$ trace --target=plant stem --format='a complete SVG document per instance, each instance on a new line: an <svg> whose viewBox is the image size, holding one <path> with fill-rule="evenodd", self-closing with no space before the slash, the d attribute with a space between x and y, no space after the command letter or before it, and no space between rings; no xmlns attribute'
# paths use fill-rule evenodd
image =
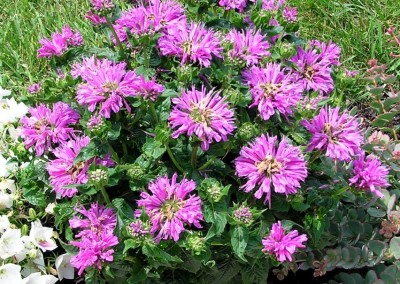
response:
<svg viewBox="0 0 400 284"><path fill-rule="evenodd" d="M123 46L113 26L109 19L107 19L107 25L110 29L117 43L117 45L119 49L119 54L121 58L122 58L126 57L123 55L125 55Z"/></svg>
<svg viewBox="0 0 400 284"><path fill-rule="evenodd" d="M201 171L207 168L214 160L215 159L209 159L207 162L200 167L199 166L198 171Z"/></svg>
<svg viewBox="0 0 400 284"><path fill-rule="evenodd" d="M101 186L100 188L104 199L108 206L111 206L111 203L108 195L106 191L104 186Z"/></svg>
<svg viewBox="0 0 400 284"><path fill-rule="evenodd" d="M193 168L196 168L197 160L197 153L198 149L198 145L197 143L193 145L192 148L191 163Z"/></svg>
<svg viewBox="0 0 400 284"><path fill-rule="evenodd" d="M158 124L159 120L158 122L158 117L156 111L155 106L153 102L149 102L153 118L155 120L155 124Z"/></svg>
<svg viewBox="0 0 400 284"><path fill-rule="evenodd" d="M183 169L179 164L175 158L168 144L164 145L166 146L166 151L167 149L168 154L176 168L183 173L184 173L184 170Z"/></svg>

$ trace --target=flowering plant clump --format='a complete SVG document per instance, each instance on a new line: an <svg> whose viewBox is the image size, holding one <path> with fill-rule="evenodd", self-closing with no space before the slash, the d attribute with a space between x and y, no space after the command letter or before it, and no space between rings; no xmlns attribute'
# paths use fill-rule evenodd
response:
<svg viewBox="0 0 400 284"><path fill-rule="evenodd" d="M85 42L76 23L65 24L61 31L41 40L37 56L52 69L48 78L25 87L23 97L0 88L0 259L0 282L21 283L54 283L68 278L75 283L265 283L286 277L290 281L301 275L310 279L324 275L341 280L347 268L374 283L396 277L400 259L399 198L400 185L394 177L400 157L396 130L365 135L363 117L355 110L336 105L336 95L352 82L354 73L341 67L340 47L334 43L302 38L298 30L297 9L284 0L190 1L167 0L133 1L92 0L83 20L93 25L92 34L84 34ZM378 121L387 121L394 117L388 116L398 102L398 96L392 95L390 108L380 100L383 112ZM94 36L100 47L89 41Z"/></svg>

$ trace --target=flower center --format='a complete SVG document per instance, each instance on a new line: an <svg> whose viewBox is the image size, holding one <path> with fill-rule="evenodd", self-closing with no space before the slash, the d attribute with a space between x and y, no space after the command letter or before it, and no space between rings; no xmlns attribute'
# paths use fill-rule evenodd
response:
<svg viewBox="0 0 400 284"><path fill-rule="evenodd" d="M189 41L187 41L182 44L182 48L184 53L189 54L191 53L192 45L193 44Z"/></svg>
<svg viewBox="0 0 400 284"><path fill-rule="evenodd" d="M85 166L86 163L83 161L75 165L72 165L67 172L67 173L71 175L71 180L75 183L77 181L77 177L78 175Z"/></svg>
<svg viewBox="0 0 400 284"><path fill-rule="evenodd" d="M264 96L265 98L269 98L273 99L275 96L275 94L281 85L282 84L265 83L263 84L260 85L260 86L264 92Z"/></svg>
<svg viewBox="0 0 400 284"><path fill-rule="evenodd" d="M323 133L327 135L328 137L329 142L332 143L336 140L334 138L333 135L333 130L334 130L331 124L329 123L325 123Z"/></svg>
<svg viewBox="0 0 400 284"><path fill-rule="evenodd" d="M255 163L256 168L257 166L258 171L260 174L263 173L268 176L273 176L271 175L280 173L282 168L282 164L275 159L275 158L271 156L268 156L263 160Z"/></svg>
<svg viewBox="0 0 400 284"><path fill-rule="evenodd" d="M111 93L117 90L118 86L119 85L115 82L108 82L104 84L103 83L102 87L106 93Z"/></svg>
<svg viewBox="0 0 400 284"><path fill-rule="evenodd" d="M183 201L179 201L172 199L168 200L166 200L161 206L160 210L164 217L165 218L170 221L171 220L175 217L175 215L182 207L185 202Z"/></svg>
<svg viewBox="0 0 400 284"><path fill-rule="evenodd" d="M197 123L204 124L204 123L208 125L210 124L210 118L212 114L212 110L208 109L203 110L198 107L193 105L192 108L192 110L190 114L190 118L195 122Z"/></svg>
<svg viewBox="0 0 400 284"><path fill-rule="evenodd" d="M306 65L304 75L308 80L312 80L313 77L315 72L312 66L308 65Z"/></svg>

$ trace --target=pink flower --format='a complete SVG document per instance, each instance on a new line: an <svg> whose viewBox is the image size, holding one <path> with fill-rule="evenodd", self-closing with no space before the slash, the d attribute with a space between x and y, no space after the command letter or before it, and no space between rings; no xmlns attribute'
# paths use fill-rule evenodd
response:
<svg viewBox="0 0 400 284"><path fill-rule="evenodd" d="M105 10L110 9L114 7L114 5L111 0L90 0L95 10Z"/></svg>
<svg viewBox="0 0 400 284"><path fill-rule="evenodd" d="M144 78L145 77L141 75L139 76L138 76L134 83L133 87L135 91L135 95L143 97L145 99L151 99L149 100L154 101L163 93L164 89L164 86L157 83L156 83L155 79L149 80L149 81Z"/></svg>
<svg viewBox="0 0 400 284"><path fill-rule="evenodd" d="M243 73L244 80L250 87L253 102L249 107L257 107L261 117L263 120L267 120L274 115L276 111L285 116L292 114L292 108L296 106L297 102L301 99L303 90L302 85L293 74L282 68L280 64L276 63L270 63L264 68L256 67L254 66Z"/></svg>
<svg viewBox="0 0 400 284"><path fill-rule="evenodd" d="M86 217L86 219L81 219L75 216L70 222L70 226L75 229L76 228L82 229L79 234L75 235L75 238L81 238L80 241L71 241L70 244L79 248L79 251L77 255L73 256L70 263L75 267L79 269L78 273L80 276L87 267L95 267L100 270L102 269L102 262L112 262L114 250L110 247L117 245L119 242L117 237L113 233L116 226L117 220L115 213L110 209L96 203L92 203L91 208L87 210L84 208L76 208L77 211Z"/></svg>
<svg viewBox="0 0 400 284"><path fill-rule="evenodd" d="M28 92L32 94L33 94L37 93L41 91L41 85L40 83L36 83L31 85L28 87Z"/></svg>
<svg viewBox="0 0 400 284"><path fill-rule="evenodd" d="M305 248L304 242L308 240L307 235L303 234L299 236L297 230L290 231L287 235L285 231L282 226L281 221L277 221L279 222L273 224L271 230L270 235L265 237L262 241L264 248L261 250L275 256L279 262L283 262L287 260L292 261L292 257L295 252L297 248Z"/></svg>
<svg viewBox="0 0 400 284"><path fill-rule="evenodd" d="M135 96L134 83L137 79L137 75L132 71L125 71L126 63L114 63L106 59L96 59L93 57L84 59L82 63L74 65L71 72L74 77L81 76L84 83L79 85L76 98L78 103L83 106L87 105L89 111L94 112L99 104L100 108L99 114L106 118L110 118L112 112L117 113L123 105L130 112L130 107L125 98L126 96Z"/></svg>
<svg viewBox="0 0 400 284"><path fill-rule="evenodd" d="M319 114L313 118L310 122L305 120L301 124L313 135L307 150L310 151L317 149L326 152L325 155L333 159L337 159L343 161L349 161L354 156L360 153L362 144L364 140L358 123L354 117L351 116L346 112L340 115L338 107L333 109L331 108L325 107L321 109Z"/></svg>
<svg viewBox="0 0 400 284"><path fill-rule="evenodd" d="M74 132L74 129L69 125L76 124L79 120L80 116L76 111L72 109L66 104L61 102L54 103L53 110L52 110L43 104L41 104L35 108L30 108L29 112L31 116L30 117L26 116L22 117L20 121L22 125L21 128L21 135L24 139L25 148L29 148L35 145L36 155L40 156L47 150L51 149L53 143L62 143L68 140Z"/></svg>
<svg viewBox="0 0 400 284"><path fill-rule="evenodd" d="M285 6L285 8L283 10L282 15L285 20L291 23L296 22L297 20L297 8L295 7L291 8L290 6Z"/></svg>
<svg viewBox="0 0 400 284"><path fill-rule="evenodd" d="M70 198L75 195L78 191L76 187L67 187L76 184L85 184L88 180L88 169L92 161L82 161L75 164L75 160L82 148L90 144L90 138L86 136L82 137L78 137L63 144L52 152L56 155L56 159L49 162L47 166L47 170L50 176L51 185L58 196L64 197L66 196Z"/></svg>
<svg viewBox="0 0 400 284"><path fill-rule="evenodd" d="M219 6L225 7L226 10L235 9L237 9L240 13L241 11L242 13L246 6L246 0L220 0L218 4L219 4ZM254 2L253 0L252 2Z"/></svg>
<svg viewBox="0 0 400 284"><path fill-rule="evenodd" d="M199 222L203 220L203 215L201 209L201 198L191 193L195 190L196 185L194 181L183 178L181 182L177 183L177 174L175 173L170 181L168 176L158 177L155 181L150 183L148 188L152 195L146 192L141 192L141 199L137 201L138 206L144 206L147 215L150 217L150 222L152 227L150 231L153 235L157 233L154 240L158 243L162 239L172 239L178 241L181 233L185 230L184 225L193 225L198 228L202 228Z"/></svg>
<svg viewBox="0 0 400 284"><path fill-rule="evenodd" d="M359 156L357 160L354 161L354 166L353 170L354 176L350 180L350 185L354 185L360 189L365 191L369 191L375 195L380 198L384 197L383 193L378 189L390 186L387 180L389 172L389 169L385 166L374 156L370 155L365 159L365 154L363 151Z"/></svg>
<svg viewBox="0 0 400 284"><path fill-rule="evenodd" d="M205 28L204 24L191 23L187 25L179 25L171 26L158 41L158 47L160 48L161 54L165 56L169 55L181 58L181 65L189 62L194 63L198 62L202 66L208 67L210 66L213 55L222 58L221 52L223 51L219 41L212 31Z"/></svg>
<svg viewBox="0 0 400 284"><path fill-rule="evenodd" d="M284 5L286 1L284 0L278 0L276 3L276 0L262 0L262 9L269 11L275 11L279 10L280 7Z"/></svg>
<svg viewBox="0 0 400 284"><path fill-rule="evenodd" d="M96 14L91 11L89 11L85 14L85 18L87 18L94 26L98 25L105 24L107 21L106 17L103 17Z"/></svg>
<svg viewBox="0 0 400 284"><path fill-rule="evenodd" d="M268 50L270 45L263 35L258 31L256 31L249 29L245 31L238 31L234 29L230 31L227 37L227 40L233 42L233 50L228 51L229 57L233 59L237 59L245 61L247 66L251 65L256 64L260 61L263 56L270 56L270 52Z"/></svg>
<svg viewBox="0 0 400 284"><path fill-rule="evenodd" d="M70 46L78 46L83 44L83 39L81 35L77 30L74 31L67 25L62 28L62 33L54 33L51 40L46 38L38 40L42 46L38 50L38 57L40 58L45 57L50 58L54 56L60 57L68 48Z"/></svg>
<svg viewBox="0 0 400 284"><path fill-rule="evenodd" d="M240 177L244 177L248 180L241 188L246 192L250 192L257 186L259 186L254 195L258 200L266 194L264 203L268 202L271 207L271 200L272 186L274 187L274 191L278 193L287 195L297 193L297 188L301 187L300 182L305 180L308 174L306 163L303 156L298 147L288 144L287 139L283 138L277 146L277 137L263 136L257 138L251 143L249 147L243 147L240 152L240 156L235 160L236 174Z"/></svg>
<svg viewBox="0 0 400 284"><path fill-rule="evenodd" d="M181 97L173 98L172 101L175 105L170 114L169 120L171 127L175 130L172 135L173 138L177 138L181 134L185 133L189 136L196 135L201 141L201 148L208 151L210 143L214 141L219 142L228 140L227 136L233 132L235 128L234 121L234 112L228 106L224 98L219 95L219 93L214 93L211 91L207 93L204 86L201 91L197 91L193 85L192 90L183 91Z"/></svg>
<svg viewBox="0 0 400 284"><path fill-rule="evenodd" d="M139 5L139 6L122 13L120 18L116 22L114 26L120 41L127 41L126 29L128 29L132 35L140 36L154 33L162 31L172 26L181 25L186 23L186 17L182 5L176 1L170 0L163 1L159 0L154 0L147 6Z"/></svg>

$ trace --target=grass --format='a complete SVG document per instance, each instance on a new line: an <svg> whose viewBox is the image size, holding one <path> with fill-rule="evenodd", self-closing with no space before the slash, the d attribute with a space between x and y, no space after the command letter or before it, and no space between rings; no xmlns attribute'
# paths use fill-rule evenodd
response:
<svg viewBox="0 0 400 284"><path fill-rule="evenodd" d="M67 23L70 23L72 28L78 28L84 37L86 44L95 44L98 36L83 16L89 7L89 0L17 0L13 1L0 1L0 85L17 92L26 90L27 86L43 79L48 71L47 59L37 59L38 40L43 37L47 37ZM297 5L302 37L327 41L332 40L342 47L342 60L345 68L365 70L369 59L376 58L381 62L392 66L392 71L400 71L400 60L388 57L389 51L387 47L387 38L384 34L385 29L390 25L398 24L400 13L400 1L383 0L289 0L290 4ZM362 87L352 93L350 99L355 101L362 97L363 89Z"/></svg>
<svg viewBox="0 0 400 284"><path fill-rule="evenodd" d="M60 1L52 0L17 0L15 1L1 1L0 6L0 83L3 88L12 88L15 92L24 89L29 85L42 79L45 75L47 71L47 60L37 58L37 50L39 47L38 39L50 36L54 31L59 30L69 22L72 28L78 28L81 32L86 42L92 42L94 33L92 27L83 17L89 6L89 1L85 0L64 0Z"/></svg>
<svg viewBox="0 0 400 284"><path fill-rule="evenodd" d="M342 59L345 66L349 68L366 70L368 59L376 58L380 63L393 64L395 60L389 57L388 47L387 43L388 37L384 34L386 29L391 25L400 25L400 1L386 0L294 0L290 2L298 7L299 20L303 37L310 38L315 38L327 41L331 40L337 43L342 49Z"/></svg>

